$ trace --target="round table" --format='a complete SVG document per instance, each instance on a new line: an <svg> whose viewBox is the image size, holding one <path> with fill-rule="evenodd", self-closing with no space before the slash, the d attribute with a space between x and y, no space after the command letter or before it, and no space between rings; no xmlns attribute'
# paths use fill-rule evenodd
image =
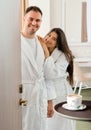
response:
<svg viewBox="0 0 91 130"><path fill-rule="evenodd" d="M85 104L86 105L86 109L80 110L68 110L62 107L63 104L67 102L63 102L56 105L55 106L54 108L57 113L64 117L77 120L86 121L91 121L91 101L85 100L84 101L83 99L82 104Z"/></svg>

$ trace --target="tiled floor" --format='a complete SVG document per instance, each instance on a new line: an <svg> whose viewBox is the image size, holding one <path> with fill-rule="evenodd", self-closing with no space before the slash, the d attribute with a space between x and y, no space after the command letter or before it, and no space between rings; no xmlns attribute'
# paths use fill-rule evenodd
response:
<svg viewBox="0 0 91 130"><path fill-rule="evenodd" d="M77 125L76 130L91 130L91 122L79 121L77 121L77 123L76 127ZM90 89L86 89L81 91L81 95L82 95L84 100L91 100L91 87Z"/></svg>

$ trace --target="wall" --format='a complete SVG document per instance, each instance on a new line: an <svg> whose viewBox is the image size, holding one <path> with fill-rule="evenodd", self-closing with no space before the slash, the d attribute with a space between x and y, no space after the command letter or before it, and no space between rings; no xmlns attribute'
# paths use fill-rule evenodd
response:
<svg viewBox="0 0 91 130"><path fill-rule="evenodd" d="M81 1L83 0L65 0L65 31L67 38L68 42L81 42Z"/></svg>
<svg viewBox="0 0 91 130"><path fill-rule="evenodd" d="M53 0L50 0L50 28L58 27L62 27L60 28L64 29L64 21L65 23L64 18L64 0L55 0L57 1Z"/></svg>

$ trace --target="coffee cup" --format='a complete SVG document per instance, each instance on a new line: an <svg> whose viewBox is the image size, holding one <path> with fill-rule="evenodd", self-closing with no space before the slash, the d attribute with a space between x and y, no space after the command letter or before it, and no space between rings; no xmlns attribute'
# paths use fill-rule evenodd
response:
<svg viewBox="0 0 91 130"><path fill-rule="evenodd" d="M81 106L82 102L82 95L75 94L71 94L67 96L67 102L68 106L76 108L79 108Z"/></svg>

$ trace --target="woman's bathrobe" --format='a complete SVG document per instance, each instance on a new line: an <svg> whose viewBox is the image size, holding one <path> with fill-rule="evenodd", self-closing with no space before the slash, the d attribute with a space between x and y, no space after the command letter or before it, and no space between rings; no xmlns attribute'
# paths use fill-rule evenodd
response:
<svg viewBox="0 0 91 130"><path fill-rule="evenodd" d="M56 95L55 94L55 90L54 92L53 87L51 90L50 86L46 87L44 79L44 67L43 69L44 63L44 59L45 59L43 50L36 36L34 39L28 39L24 38L21 34L21 54L22 60L21 64L22 68L22 82L23 88L22 99L27 100L27 106L23 106L22 109L22 124L23 130L46 130L46 125L47 107L47 100L52 99L54 99ZM31 45L34 44L36 45L32 46L34 47L34 51L33 49ZM50 95L48 96L49 91L50 91ZM48 81L47 79L47 84L49 84Z"/></svg>
<svg viewBox="0 0 91 130"><path fill-rule="evenodd" d="M46 79L50 79L52 87L53 86L55 86L55 89L57 97L54 101L54 105L60 102L66 101L66 99L67 95L73 93L72 87L67 80L68 72L66 71L69 63L68 62L64 54L56 48L51 55L51 56L46 59L44 67L45 69L45 77ZM75 122L69 119L64 118L60 116L55 113L54 114L53 118L48 119L47 122L48 127L47 130L75 130Z"/></svg>

